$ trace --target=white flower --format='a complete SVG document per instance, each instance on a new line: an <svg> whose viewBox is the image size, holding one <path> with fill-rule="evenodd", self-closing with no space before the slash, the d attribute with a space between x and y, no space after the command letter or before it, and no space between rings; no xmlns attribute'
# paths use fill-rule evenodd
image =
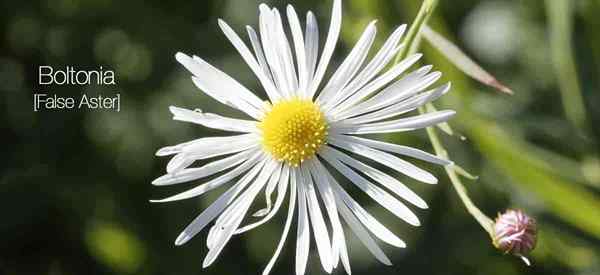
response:
<svg viewBox="0 0 600 275"><path fill-rule="evenodd" d="M456 112L448 110L401 118L399 116L441 96L450 89L449 83L431 90L425 90L441 76L439 72L430 72L430 65L411 73L403 73L422 56L416 53L382 73L402 46L399 42L405 30L405 25L398 27L371 60L364 66L365 60L376 34L375 22L370 23L351 52L324 86L320 86L339 36L341 24L341 0L335 0L329 32L320 59L318 55L319 34L315 16L309 11L306 18L306 29L303 35L298 17L292 6L286 7L293 43L288 42L279 10L260 4L259 36L252 27L247 27L252 51L224 21L219 20L219 26L260 81L270 101L264 101L232 78L198 57L177 53L175 58L193 74L192 80L199 89L218 101L247 114L251 119L237 119L174 107L170 108L175 120L185 121L216 129L243 134L228 136L203 138L158 150L157 156L175 155L167 165L167 174L155 180L154 185L170 185L219 175L192 189L157 202L175 201L198 196L223 185L230 185L228 190L224 193L188 225L176 240L176 245L182 245L211 223L207 241L209 251L203 263L204 268L212 264L233 235L253 229L270 220L278 212L289 192L289 206L281 240L263 274L268 274L281 251L297 211L296 274L301 275L305 273L312 233L322 266L328 274L341 262L349 275L350 269L342 220L378 260L387 265L392 264L371 236L395 247L405 247L405 243L372 216L348 194L333 175L342 176L396 216L415 226L420 224L418 218L397 196L419 208L427 209L427 204L398 180L352 156L348 152L390 168L416 180L431 184L438 182L432 174L398 157L402 155L446 166L448 161L417 149L365 138L359 135L409 131L426 127L448 120ZM263 189L267 206L248 217L249 208ZM201 167L189 168L196 160L222 157ZM246 225L241 225L245 218L258 220ZM324 216L319 201L324 205ZM325 163L336 172L330 172Z"/></svg>

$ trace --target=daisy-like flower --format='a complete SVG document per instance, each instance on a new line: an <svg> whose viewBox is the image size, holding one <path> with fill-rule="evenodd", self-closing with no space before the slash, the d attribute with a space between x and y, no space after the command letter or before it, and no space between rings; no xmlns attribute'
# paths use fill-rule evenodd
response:
<svg viewBox="0 0 600 275"><path fill-rule="evenodd" d="M403 159L399 155L444 165L451 162L417 149L366 138L361 135L411 131L449 120L456 112L448 110L406 117L401 116L446 93L450 84L427 90L442 75L426 66L410 73L404 72L422 56L415 54L383 71L402 46L399 42L407 26L398 27L369 62L365 61L376 35L375 21L369 24L349 54L325 84L321 85L340 33L342 13L341 0L334 0L331 22L323 50L319 57L319 32L315 16L308 11L305 32L292 5L287 7L287 19L291 32L291 40L286 36L280 11L260 4L259 34L251 26L246 27L251 48L223 21L219 19L219 26L259 80L269 100L262 100L235 80L199 57L176 53L176 60L192 73L193 84L216 100L248 115L250 119L237 119L175 107L170 108L175 120L190 122L211 128L240 134L217 137L207 137L160 149L157 156L174 155L167 166L167 174L155 180L154 185L170 185L215 176L197 187L157 202L167 202L192 198L224 185L230 186L223 194L189 224L174 242L181 246L209 225L207 243L209 250L202 267L211 265L232 237L258 227L271 219L279 210L289 193L289 205L281 239L263 274L268 274L281 251L292 225L293 217L297 216L295 270L298 275L305 273L312 235L323 269L329 273L341 262L346 272L351 273L342 221L378 260L387 265L392 264L372 236L392 246L405 247L405 243L370 214L350 196L335 176L345 178L382 206L407 223L418 226L419 220L405 202L425 210L428 204L397 179L366 163L363 159L373 161L421 182L432 184L438 182L433 175ZM260 192L264 192L266 206L252 215L247 215ZM219 158L200 167L189 168L195 161ZM254 219L243 225L246 219Z"/></svg>

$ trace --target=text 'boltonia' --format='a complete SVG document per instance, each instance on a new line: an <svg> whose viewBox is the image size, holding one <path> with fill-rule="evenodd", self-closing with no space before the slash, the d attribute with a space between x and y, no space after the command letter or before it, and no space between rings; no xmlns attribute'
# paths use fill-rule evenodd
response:
<svg viewBox="0 0 600 275"><path fill-rule="evenodd" d="M66 66L64 70L59 69L55 69L51 66L44 65L38 67L38 83L42 90L35 91L33 97L33 111L36 112L44 110L58 111L65 110L80 110L84 109L91 110L111 110L119 112L121 104L121 97L119 93L112 93L109 97L99 93L95 95L89 95L84 92L79 96L53 94L47 90L50 86L88 86L92 85L101 86L112 86L116 85L116 77L114 71L110 70L106 70L101 66L95 70L81 70L77 69L73 66Z"/></svg>
<svg viewBox="0 0 600 275"><path fill-rule="evenodd" d="M282 249L295 216L297 216L296 257L296 275L305 274L312 234L322 266L329 273L341 263L348 274L350 270L344 230L352 231L377 259L387 265L392 264L374 240L373 236L392 246L405 247L405 243L372 216L348 194L335 176L342 176L399 218L416 227L421 223L404 201L423 209L427 208L426 202L395 178L369 165L355 156L373 161L424 183L434 184L438 182L433 175L403 159L399 155L418 159L445 166L451 162L414 148L365 138L360 135L412 131L447 121L456 112L447 110L406 117L399 117L443 95L451 88L449 84L427 90L442 75L438 72L431 72L432 66L425 66L413 72L405 73L422 55L415 54L383 71L402 47L400 40L407 26L398 27L369 62L365 60L375 38L376 30L375 21L369 24L350 53L322 88L321 84L340 34L342 13L341 0L335 0L328 34L319 59L319 32L315 16L308 11L304 32L293 6L287 6L287 19L292 35L290 41L285 33L282 16L277 9L260 4L259 32L247 26L251 48L223 21L219 19L219 26L257 77L269 98L265 102L229 76L198 57L177 53L175 59L193 74L192 81L201 90L216 100L248 115L250 119L237 119L175 107L170 108L175 120L190 122L211 128L242 134L219 137L207 137L160 149L157 156L174 155L167 167L167 174L155 180L154 185L169 185L196 180L219 174L219 176L187 191L155 202L168 202L196 197L228 183L229 188L187 226L174 243L181 246L210 224L207 242L209 251L203 263L204 268L212 264L233 235L251 230L270 220L278 211L289 192L289 205L281 239L263 274L269 273ZM248 211L260 192L265 192L265 207L249 217ZM221 157L201 167L190 167L196 160ZM247 224L241 224L246 219L257 219Z"/></svg>

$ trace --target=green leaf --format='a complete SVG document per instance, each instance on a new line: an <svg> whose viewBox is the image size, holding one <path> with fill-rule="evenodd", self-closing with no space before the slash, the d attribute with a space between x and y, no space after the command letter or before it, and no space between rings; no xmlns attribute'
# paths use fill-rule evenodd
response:
<svg viewBox="0 0 600 275"><path fill-rule="evenodd" d="M525 145L517 139L507 133L490 121L479 120L474 122L471 128L473 140L482 152L499 170L505 174L515 183L538 196L548 210L573 226L600 239L600 198L581 186L564 180L554 174L549 173L539 167L539 163L544 163L544 160L535 158L533 155L529 154Z"/></svg>
<svg viewBox="0 0 600 275"><path fill-rule="evenodd" d="M428 41L453 64L459 69L467 75L480 82L507 94L513 94L512 90L500 82L469 57L457 46L427 26L423 26L422 31L423 37Z"/></svg>

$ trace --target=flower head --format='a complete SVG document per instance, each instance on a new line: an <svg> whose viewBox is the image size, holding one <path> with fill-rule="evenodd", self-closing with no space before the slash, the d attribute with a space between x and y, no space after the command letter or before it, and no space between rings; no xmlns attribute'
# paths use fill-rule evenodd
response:
<svg viewBox="0 0 600 275"><path fill-rule="evenodd" d="M207 243L209 251L203 263L204 268L213 263L232 236L256 228L272 219L289 196L287 216L280 242L263 274L269 273L282 249L295 216L297 216L296 257L296 275L305 273L312 235L323 269L329 273L341 262L345 270L350 273L343 221L375 257L385 264L392 264L374 240L373 236L392 246L404 247L405 243L371 215L338 182L335 175L343 177L393 214L410 224L418 226L420 221L405 202L420 208L427 208L427 204L400 181L364 161L369 160L422 182L433 184L438 181L433 175L400 157L409 157L445 166L452 162L414 148L375 140L360 135L402 132L428 127L447 120L454 115L454 111L448 110L406 117L402 116L445 94L450 88L449 83L427 90L442 75L426 66L410 73L405 73L422 55L415 54L383 71L403 45L399 43L406 27L399 26L369 62L365 62L376 35L375 22L370 23L350 53L325 84L321 85L339 36L341 25L341 0L334 0L332 18L325 44L319 57L319 33L315 15L307 12L305 32L293 7L287 6L287 19L292 35L290 41L285 33L282 16L276 8L260 5L259 32L247 26L251 48L223 21L219 19L219 26L258 79L269 100L263 100L232 78L199 57L176 53L176 60L193 74L192 81L200 90L221 103L245 113L249 119L237 119L175 107L169 108L176 119L236 134L217 137L206 137L158 150L157 156L173 156L167 167L167 174L155 180L154 185L169 185L203 179L204 183L185 192L154 202L168 202L196 197L224 185L230 186L225 192L187 226L174 242L180 246L209 225ZM264 192L264 208L248 216L248 212L260 192ZM200 167L191 167L196 160L213 160ZM243 220L249 220L250 224L242 225Z"/></svg>
<svg viewBox="0 0 600 275"><path fill-rule="evenodd" d="M504 213L498 215L494 227L495 237L494 242L497 248L506 253L509 253L517 256L523 259L528 266L530 264L526 256L535 248L537 239L537 230L536 221L520 210L509 209Z"/></svg>

